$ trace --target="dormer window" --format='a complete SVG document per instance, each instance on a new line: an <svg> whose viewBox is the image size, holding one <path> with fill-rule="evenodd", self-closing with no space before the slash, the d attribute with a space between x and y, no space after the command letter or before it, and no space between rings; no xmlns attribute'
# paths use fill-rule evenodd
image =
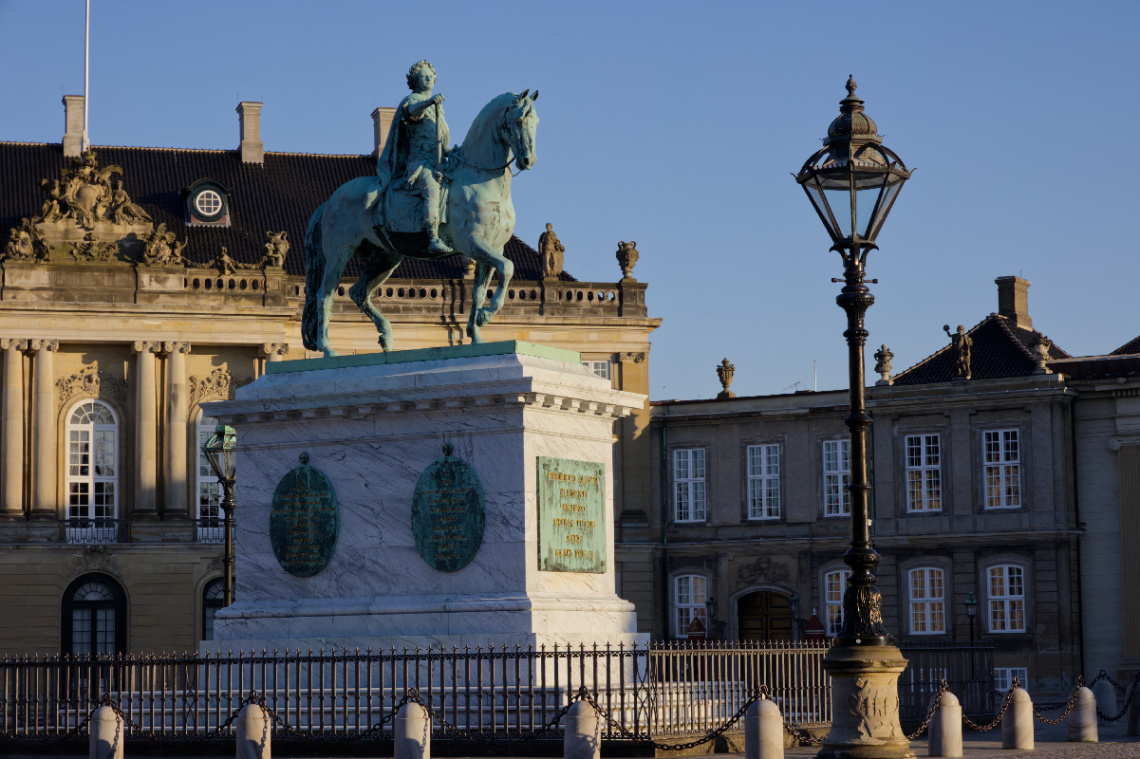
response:
<svg viewBox="0 0 1140 759"><path fill-rule="evenodd" d="M204 179L196 182L186 190L186 203L187 223L191 225L230 226L228 197L230 192L216 180Z"/></svg>

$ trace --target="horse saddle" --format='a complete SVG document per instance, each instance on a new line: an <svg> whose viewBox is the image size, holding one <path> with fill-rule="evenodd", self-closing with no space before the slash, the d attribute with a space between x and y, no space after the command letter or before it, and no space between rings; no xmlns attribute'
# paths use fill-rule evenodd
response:
<svg viewBox="0 0 1140 759"><path fill-rule="evenodd" d="M407 186L406 181L391 181L380 190L373 223L379 233L382 229L390 233L411 233L423 231L425 214L423 205L426 201L416 189ZM442 225L447 221L446 213L449 184L446 180L440 184L438 217Z"/></svg>

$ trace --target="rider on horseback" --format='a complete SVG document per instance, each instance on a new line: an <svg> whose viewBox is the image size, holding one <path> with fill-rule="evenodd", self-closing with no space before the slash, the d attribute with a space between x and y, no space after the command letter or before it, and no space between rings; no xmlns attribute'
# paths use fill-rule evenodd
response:
<svg viewBox="0 0 1140 759"><path fill-rule="evenodd" d="M384 186L399 178L403 178L407 189L414 190L423 199L424 217L424 230L430 238L428 252L444 255L453 252L438 236L440 217L440 186L443 159L448 155L449 133L441 105L445 98L441 94L431 95L436 77L435 70L427 60L421 60L412 66L407 75L408 87L414 91L402 100L395 113L394 128L390 131L376 168Z"/></svg>

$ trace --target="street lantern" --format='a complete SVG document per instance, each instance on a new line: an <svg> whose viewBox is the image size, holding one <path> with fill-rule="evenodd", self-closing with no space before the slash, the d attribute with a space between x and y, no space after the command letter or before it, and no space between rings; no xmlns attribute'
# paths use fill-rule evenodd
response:
<svg viewBox="0 0 1140 759"><path fill-rule="evenodd" d="M964 603L966 607L966 612L969 619L970 627L970 641L972 646L975 640L975 619L977 612L978 602L972 589L968 594L966 601Z"/></svg>
<svg viewBox="0 0 1140 759"><path fill-rule="evenodd" d="M842 558L852 571L843 597L842 627L822 666L831 674L833 714L848 716L834 721L818 755L819 759L849 759L860 755L890 759L913 756L899 724L897 680L907 663L882 623L882 598L873 573L881 558L871 543L869 509L871 487L868 477L867 435L872 423L865 406L864 348L868 335L864 325L866 310L875 302L864 277L867 254L878 246L874 243L910 171L895 153L883 146L876 124L864 112L864 101L855 96L856 83L851 76L846 83L847 97L840 101L840 115L831 122L822 149L812 154L795 175L832 240L831 250L841 254L844 266L843 286L836 300L847 316L848 369L850 412L844 421L850 432L850 462L851 546ZM866 753L873 744L876 754Z"/></svg>
<svg viewBox="0 0 1140 759"><path fill-rule="evenodd" d="M234 596L234 563L233 536L234 524L233 513L234 507L233 488L235 480L236 462L236 434L233 428L219 423L215 430L215 434L201 447L223 488L223 497L220 505L224 513L224 553L223 557L224 575L223 606L232 605Z"/></svg>

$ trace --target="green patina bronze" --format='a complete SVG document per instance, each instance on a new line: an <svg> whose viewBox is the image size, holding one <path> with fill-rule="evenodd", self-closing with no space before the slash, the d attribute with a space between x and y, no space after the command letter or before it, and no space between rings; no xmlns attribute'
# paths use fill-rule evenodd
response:
<svg viewBox="0 0 1140 759"><path fill-rule="evenodd" d="M278 484L273 496L270 515L270 535L273 551L282 568L294 576L307 577L317 574L327 566L335 550L339 526L339 507L335 491L329 478L318 469L308 466L308 453L302 453L300 457L301 465L287 473Z"/></svg>
<svg viewBox="0 0 1140 759"><path fill-rule="evenodd" d="M452 446L448 443L442 447L445 455L428 466L419 478L413 497L412 512L412 527L418 552L430 566L440 571L453 572L463 568L473 559L481 544L485 522L485 508L483 491L479 477L473 468L465 462L451 456Z"/></svg>
<svg viewBox="0 0 1140 759"><path fill-rule="evenodd" d="M539 570L601 574L606 571L607 547L605 497L605 464L547 457L537 457L538 544Z"/></svg>

